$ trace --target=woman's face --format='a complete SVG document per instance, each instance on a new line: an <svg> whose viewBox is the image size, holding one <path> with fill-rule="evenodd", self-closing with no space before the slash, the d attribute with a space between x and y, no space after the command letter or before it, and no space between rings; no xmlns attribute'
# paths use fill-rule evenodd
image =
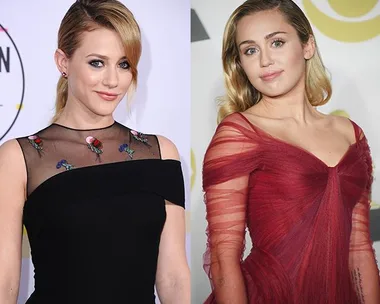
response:
<svg viewBox="0 0 380 304"><path fill-rule="evenodd" d="M103 116L110 116L125 95L132 81L132 74L125 56L124 48L121 40L116 32L105 28L98 28L92 31L88 31L82 34L79 48L75 51L72 57L66 61L66 66L69 90L68 95L68 102L70 102L76 107L82 107L85 111L89 111L96 115Z"/></svg>
<svg viewBox="0 0 380 304"><path fill-rule="evenodd" d="M237 29L236 42L238 46L241 65L252 85L265 96L274 98L284 95L291 91L298 86L304 86L305 74L305 59L310 59L314 52L312 38L306 46L302 45L295 29L288 23L281 13L275 10L269 10L255 13L244 17L237 23Z"/></svg>

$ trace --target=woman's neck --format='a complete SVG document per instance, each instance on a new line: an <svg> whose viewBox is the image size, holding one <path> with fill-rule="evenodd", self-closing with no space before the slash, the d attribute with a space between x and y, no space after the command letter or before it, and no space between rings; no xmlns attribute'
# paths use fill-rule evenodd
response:
<svg viewBox="0 0 380 304"><path fill-rule="evenodd" d="M258 104L251 108L254 114L270 118L277 119L292 119L300 124L306 124L311 121L322 116L310 103L307 98L306 93L304 87L300 87L284 95L274 97L264 96Z"/></svg>
<svg viewBox="0 0 380 304"><path fill-rule="evenodd" d="M66 126L71 128L80 129L92 129L103 128L112 125L114 121L114 119L112 115L103 116L95 114L81 103L73 100L68 100L64 108L55 123Z"/></svg>

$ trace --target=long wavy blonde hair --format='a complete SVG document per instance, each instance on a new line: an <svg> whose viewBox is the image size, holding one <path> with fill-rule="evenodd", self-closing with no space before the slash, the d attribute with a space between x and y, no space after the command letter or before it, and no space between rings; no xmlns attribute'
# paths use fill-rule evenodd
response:
<svg viewBox="0 0 380 304"><path fill-rule="evenodd" d="M61 23L58 34L58 48L62 50L70 60L76 50L80 46L81 36L84 32L93 30L100 27L106 28L114 31L119 34L125 50L125 54L132 74L132 81L127 93L129 100L136 87L138 74L137 67L141 54L141 36L140 29L132 13L120 2L116 0L77 0L68 10ZM53 121L57 120L62 112L66 104L68 96L68 81L66 77L61 76L57 85L56 108L55 115Z"/></svg>
<svg viewBox="0 0 380 304"><path fill-rule="evenodd" d="M223 38L222 55L226 92L225 96L219 99L219 103L218 122L230 114L237 112L242 112L246 110L259 102L262 97L261 93L252 86L240 64L239 53L238 47L236 41L237 24L243 17L257 12L276 9L284 15L286 19L295 29L302 44L306 44L314 34L311 26L307 18L301 9L292 0L248 0L238 7L230 17L226 25ZM322 60L315 41L316 48L314 56L306 62L306 96L311 105L315 106L319 106L327 103L331 96L332 92L331 84Z"/></svg>

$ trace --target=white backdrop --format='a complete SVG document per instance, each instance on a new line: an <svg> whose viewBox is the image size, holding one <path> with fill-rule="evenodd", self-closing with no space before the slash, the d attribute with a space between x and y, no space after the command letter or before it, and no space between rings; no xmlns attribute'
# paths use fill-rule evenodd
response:
<svg viewBox="0 0 380 304"><path fill-rule="evenodd" d="M124 0L123 2L134 14L141 28L142 34L143 52L139 67L139 84L130 115L124 102L117 108L115 116L116 120L142 132L165 135L176 144L181 156L186 185L187 209L189 209L190 173L190 8L190 0L163 0L159 1L149 0ZM0 7L0 23L6 30L13 40L14 45L4 30L0 30L0 133L1 143L8 139L31 134L47 126L54 113L55 89L59 74L56 68L53 57L57 44L57 34L60 22L73 0L48 1L44 0L25 1L19 0L2 0ZM22 275L19 303L24 303L34 287L33 272L28 245L24 236ZM20 108L23 88L22 69L16 48L20 54L25 76L25 94ZM189 253L189 233L187 239L187 250ZM5 134L10 127L9 133Z"/></svg>
<svg viewBox="0 0 380 304"><path fill-rule="evenodd" d="M373 199L371 215L372 234L380 241L380 227L377 223L380 200L380 142L378 133L380 129L380 87L379 83L380 57L380 2L376 0L355 1L335 0L296 0L295 2L304 10L312 23L324 62L332 75L333 91L333 98L326 106L319 108L323 112L348 116L355 121L364 129L370 144L375 167L375 181L373 185ZM222 74L221 49L223 30L229 16L242 0L221 1L217 0L192 0L192 6L207 33L202 36L201 26L194 27L198 32L197 41L193 39L192 48L192 75L191 79L192 93L192 187L191 195L192 207L192 244L191 248L192 262L192 303L197 304L202 303L210 291L209 282L202 268L202 255L205 249L206 238L205 233L206 224L205 217L205 210L201 188L201 170L204 153L216 128L216 97L223 95L224 90ZM375 247L380 258L380 242L376 242Z"/></svg>

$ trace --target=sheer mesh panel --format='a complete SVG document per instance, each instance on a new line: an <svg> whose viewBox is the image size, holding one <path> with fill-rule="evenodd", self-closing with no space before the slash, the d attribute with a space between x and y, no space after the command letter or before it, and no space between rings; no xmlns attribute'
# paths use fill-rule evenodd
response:
<svg viewBox="0 0 380 304"><path fill-rule="evenodd" d="M74 170L79 168L110 163L139 160L144 159L160 159L160 153L159 144L156 135L145 135L130 129L116 122L108 127L100 129L88 130L80 130L68 128L57 124L53 124L37 133L31 136L18 139L24 154L28 174L27 187L28 196L41 184L52 177L67 170Z"/></svg>
<svg viewBox="0 0 380 304"><path fill-rule="evenodd" d="M353 209L352 218L352 230L350 238L349 257L349 265L353 284L360 301L360 303L374 303L380 301L379 285L380 286L379 272L375 257L376 255L372 246L373 243L370 237L369 217L370 207L370 197L372 181L373 179L372 174L373 166L367 141L364 134L360 128L356 137L365 143L366 148L363 156L367 164L368 172L368 176L370 176L370 180L357 203ZM376 300L373 293L373 292L370 290L376 290Z"/></svg>

